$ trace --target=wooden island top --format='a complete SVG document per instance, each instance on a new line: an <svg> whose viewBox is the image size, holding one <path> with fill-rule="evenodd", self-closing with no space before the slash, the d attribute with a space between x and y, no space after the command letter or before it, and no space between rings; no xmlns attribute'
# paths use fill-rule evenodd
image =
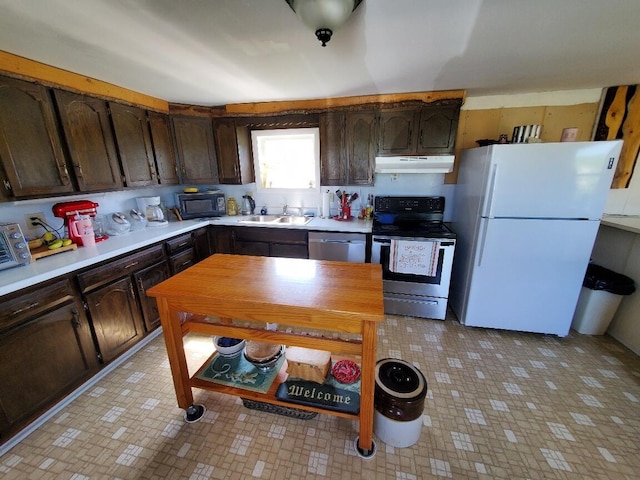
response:
<svg viewBox="0 0 640 480"><path fill-rule="evenodd" d="M268 403L283 405L271 392L258 396L214 385L207 385L195 378L190 378L183 346L182 336L189 332L228 336L328 350L334 353L361 356L361 371L360 412L355 418L359 419L360 429L356 447L364 457L373 455L373 409L377 339L377 325L384 320L384 314L381 267L377 264L353 263L272 257L216 254L146 291L157 300L179 407L186 409L193 406L192 387L203 388L239 395ZM334 332L361 335L361 341L308 336L232 325L233 319L246 321L271 323ZM300 408L352 418L345 414L313 407ZM219 317L219 322L213 323L202 320L202 316Z"/></svg>

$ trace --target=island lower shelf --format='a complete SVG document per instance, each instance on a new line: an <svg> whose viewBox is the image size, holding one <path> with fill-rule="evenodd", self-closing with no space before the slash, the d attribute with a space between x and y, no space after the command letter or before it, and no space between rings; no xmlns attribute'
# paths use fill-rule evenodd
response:
<svg viewBox="0 0 640 480"><path fill-rule="evenodd" d="M273 382L265 393L245 389L221 384L205 379L199 378L197 373L190 377L189 382L191 387L230 395L254 401L259 402L318 413L322 413L344 418L358 420L359 418L359 413L349 413L318 406L304 405L297 403L279 400L276 395L279 386L287 380L288 375L287 370L286 360L281 366ZM198 370L199 372L213 360L216 355L214 352L201 366Z"/></svg>

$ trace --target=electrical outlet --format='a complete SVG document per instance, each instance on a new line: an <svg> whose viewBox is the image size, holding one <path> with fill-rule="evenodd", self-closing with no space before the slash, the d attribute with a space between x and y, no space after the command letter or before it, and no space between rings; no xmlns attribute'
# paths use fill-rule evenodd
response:
<svg viewBox="0 0 640 480"><path fill-rule="evenodd" d="M32 224L33 218L36 218L42 222L46 222L45 218L44 213L40 212L35 213L25 214L25 222L29 230L34 230L40 228L40 225L34 225Z"/></svg>
<svg viewBox="0 0 640 480"><path fill-rule="evenodd" d="M394 182L398 180L398 174L396 173L392 173L391 176L391 181Z"/></svg>

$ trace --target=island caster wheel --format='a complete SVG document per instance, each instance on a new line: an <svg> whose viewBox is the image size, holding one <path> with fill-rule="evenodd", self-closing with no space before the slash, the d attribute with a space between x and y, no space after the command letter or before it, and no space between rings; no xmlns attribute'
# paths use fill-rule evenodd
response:
<svg viewBox="0 0 640 480"><path fill-rule="evenodd" d="M202 417L206 411L206 407L201 404L193 404L186 409L184 413L184 418L187 423L193 423L199 421Z"/></svg>
<svg viewBox="0 0 640 480"><path fill-rule="evenodd" d="M359 436L355 438L354 445L357 453L361 458L368 459L372 458L375 455L376 451L376 447L375 440L372 439L372 448L369 450L365 450L360 448L359 445Z"/></svg>

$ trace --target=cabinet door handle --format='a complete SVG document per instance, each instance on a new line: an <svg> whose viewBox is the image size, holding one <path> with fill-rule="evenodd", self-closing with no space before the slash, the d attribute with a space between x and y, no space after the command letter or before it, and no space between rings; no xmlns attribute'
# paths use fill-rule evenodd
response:
<svg viewBox="0 0 640 480"><path fill-rule="evenodd" d="M75 164L74 167L76 171L76 175L81 178L83 178L83 174L81 165L79 164Z"/></svg>
<svg viewBox="0 0 640 480"><path fill-rule="evenodd" d="M135 261L133 262L128 264L123 268L128 269L137 265L138 265L139 261Z"/></svg>
<svg viewBox="0 0 640 480"><path fill-rule="evenodd" d="M24 312L36 307L39 305L39 302L33 302L27 306L12 312L12 315L17 315Z"/></svg>
<svg viewBox="0 0 640 480"><path fill-rule="evenodd" d="M139 278L137 279L138 285L138 289L140 293L146 295L146 291L144 285L144 284L141 278Z"/></svg>

